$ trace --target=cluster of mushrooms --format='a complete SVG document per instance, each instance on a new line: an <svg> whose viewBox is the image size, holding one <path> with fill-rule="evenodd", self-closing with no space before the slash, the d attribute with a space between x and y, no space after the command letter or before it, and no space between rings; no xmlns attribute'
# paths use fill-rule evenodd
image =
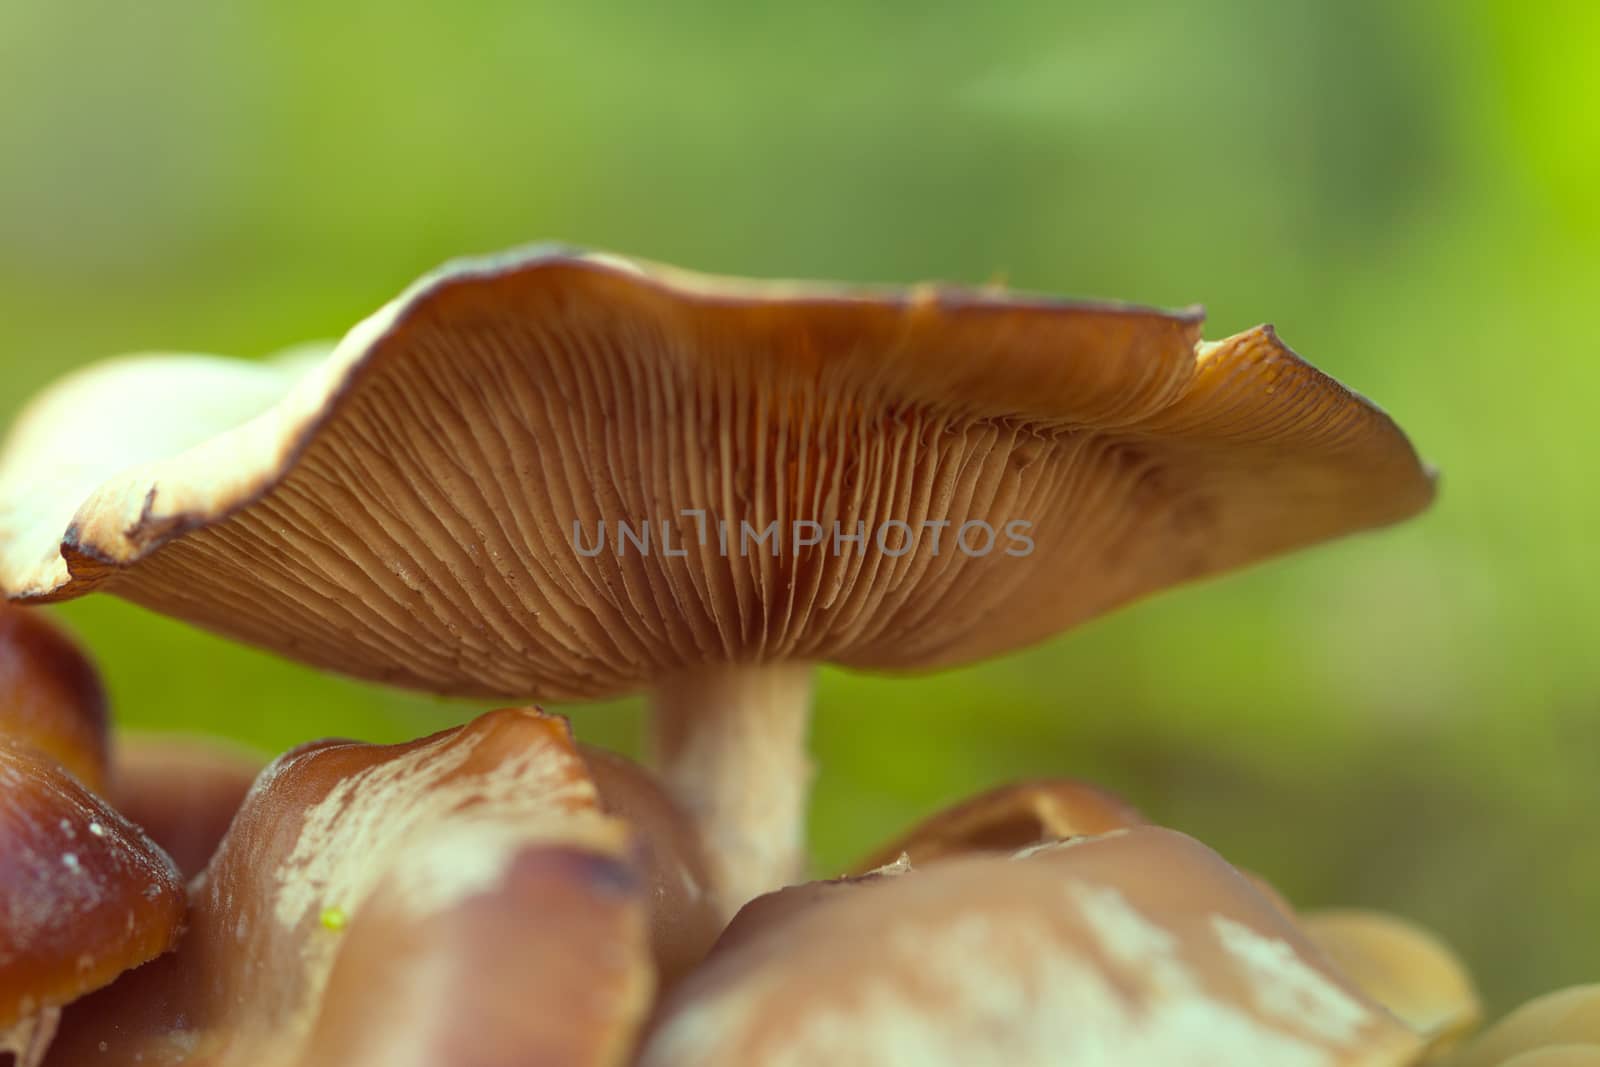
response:
<svg viewBox="0 0 1600 1067"><path fill-rule="evenodd" d="M1006 785L935 815L833 880L805 881L806 729L816 664L900 671L965 663L1030 644L1154 590L1422 510L1433 478L1388 416L1298 359L1265 327L1206 344L1198 315L938 287L879 291L716 279L561 248L456 263L422 280L330 348L301 348L267 364L168 354L130 357L67 378L28 406L0 455L0 591L22 605L102 591L304 662L366 679L456 696L573 701L649 692L653 769L576 743L563 719L518 706L404 745L315 740L265 766L219 741L111 737L103 687L86 655L34 607L0 605L0 1057L23 1067L226 1067L939 1065L1600 1066L1600 986L1537 1000L1472 1040L1480 1008L1465 970L1436 938L1400 919L1364 912L1298 913L1260 878L1095 786L1066 779ZM1027 551L1006 551L966 532L1024 529Z"/></svg>

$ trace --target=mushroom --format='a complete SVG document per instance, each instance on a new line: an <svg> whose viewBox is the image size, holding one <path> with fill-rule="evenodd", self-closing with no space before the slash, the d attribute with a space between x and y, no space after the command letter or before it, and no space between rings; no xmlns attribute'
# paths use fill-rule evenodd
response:
<svg viewBox="0 0 1600 1067"><path fill-rule="evenodd" d="M670 996L640 1057L641 1067L709 1067L804 1063L967 1067L971 1064L1196 1067L1235 1063L1307 1067L1410 1064L1421 1048L1420 1039L1344 979L1282 914L1221 858L1180 833L1145 826L1027 849L1015 857L976 854L838 890L715 949L705 964Z"/></svg>
<svg viewBox="0 0 1600 1067"><path fill-rule="evenodd" d="M1600 983L1565 989L1538 997L1513 1011L1447 1061L1449 1067L1593 1067L1600 1064Z"/></svg>
<svg viewBox="0 0 1600 1067"><path fill-rule="evenodd" d="M1339 909L1306 913L1299 919L1308 936L1356 985L1428 1040L1431 1054L1448 1049L1480 1022L1482 1006L1465 967L1450 949L1435 936L1411 922L1377 912Z"/></svg>
<svg viewBox="0 0 1600 1067"><path fill-rule="evenodd" d="M643 877L651 902L652 940L659 989L666 990L702 959L723 926L710 889L708 862L696 830L671 798L645 769L607 750L579 746L596 787L601 809L634 827L640 846Z"/></svg>
<svg viewBox="0 0 1600 1067"><path fill-rule="evenodd" d="M0 590L13 599L51 602L101 590L311 664L382 682L455 695L578 701L649 690L654 753L667 786L701 828L724 912L800 874L809 768L804 749L815 664L911 671L961 664L1028 645L1157 589L1415 513L1432 499L1433 478L1388 416L1300 360L1266 327L1199 344L1200 314L934 286L889 290L726 280L555 247L452 263L359 324L309 372L304 352L271 366L198 357L142 357L78 374L37 399L21 417L0 463Z"/></svg>
<svg viewBox="0 0 1600 1067"><path fill-rule="evenodd" d="M41 613L0 603L0 736L22 741L61 765L92 790L104 788L108 758L108 715L106 695L96 667L67 634Z"/></svg>
<svg viewBox="0 0 1600 1067"><path fill-rule="evenodd" d="M1518 1054L1504 1061L1500 1067L1600 1067L1600 1044L1563 1044L1546 1046Z"/></svg>
<svg viewBox="0 0 1600 1067"><path fill-rule="evenodd" d="M909 860L903 855L893 863L862 873L787 886L755 898L746 904L722 930L711 950L716 954L727 954L735 945L788 920L797 913L809 909L840 894L851 894L885 880L909 873L913 870Z"/></svg>
<svg viewBox="0 0 1600 1067"><path fill-rule="evenodd" d="M862 872L883 868L902 857L918 868L939 859L979 851L1010 852L1027 846L1084 835L1096 835L1147 823L1140 812L1114 793L1089 783L1067 779L1018 783L999 787L970 798L931 817L875 852L855 867Z"/></svg>
<svg viewBox="0 0 1600 1067"><path fill-rule="evenodd" d="M184 915L185 899L179 875L168 857L140 831L53 760L13 740L0 738L0 1055L10 1051L21 1067L35 1067L49 1044L58 1013L63 1006L172 948Z"/></svg>
<svg viewBox="0 0 1600 1067"><path fill-rule="evenodd" d="M653 995L648 902L629 828L599 811L595 789L563 721L531 710L503 710L422 740L390 747L324 740L292 751L264 770L205 871L192 883L190 927L176 950L66 1012L50 1065L139 1063L147 1067L203 1062L210 1067L361 1067L415 1062L490 1067L517 1062L605 1065L626 1063Z"/></svg>
<svg viewBox="0 0 1600 1067"><path fill-rule="evenodd" d="M49 1045L61 1006L166 950L176 937L185 906L181 885L169 858L139 830L89 789L103 785L108 746L106 698L95 668L69 636L37 612L0 604L0 1063L9 1055L22 1067L37 1065Z"/></svg>
<svg viewBox="0 0 1600 1067"><path fill-rule="evenodd" d="M121 734L114 752L110 796L116 807L137 824L170 855L181 871L191 875L201 871L217 848L265 762L246 748L211 738L155 734Z"/></svg>

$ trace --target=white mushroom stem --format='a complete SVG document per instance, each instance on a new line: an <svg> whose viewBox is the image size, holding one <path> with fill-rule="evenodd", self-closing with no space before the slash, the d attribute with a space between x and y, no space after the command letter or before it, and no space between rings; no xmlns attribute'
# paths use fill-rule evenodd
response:
<svg viewBox="0 0 1600 1067"><path fill-rule="evenodd" d="M801 879L805 864L805 817L813 769L806 752L812 695L812 665L805 663L708 666L664 680L654 691L651 739L655 763L666 785L701 831L722 911L730 918L750 898Z"/></svg>

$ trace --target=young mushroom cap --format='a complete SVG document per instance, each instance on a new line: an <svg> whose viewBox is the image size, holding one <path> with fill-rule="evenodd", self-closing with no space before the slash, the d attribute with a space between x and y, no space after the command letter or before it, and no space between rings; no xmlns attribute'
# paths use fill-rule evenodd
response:
<svg viewBox="0 0 1600 1067"><path fill-rule="evenodd" d="M653 979L649 945L649 910L629 828L599 811L593 786L563 721L531 711L508 709L420 741L392 746L320 741L291 752L264 770L209 865L193 884L191 923L177 950L65 1012L50 1064L138 1063L148 1067L204 1062L209 1067L301 1067L447 1063L475 1067L505 1064L510 1047L527 1061L599 1066L624 1063L649 1008Z"/></svg>
<svg viewBox="0 0 1600 1067"><path fill-rule="evenodd" d="M7 739L0 739L0 1034L70 1002L168 950L176 940L186 909L181 877L167 856L142 832L51 759Z"/></svg>
<svg viewBox="0 0 1600 1067"><path fill-rule="evenodd" d="M853 868L860 873L883 868L902 857L918 868L942 858L983 851L1010 852L1032 845L1084 835L1095 835L1148 823L1142 813L1114 793L1093 784L1069 779L1014 783L986 791L931 816L900 837L879 848Z"/></svg>
<svg viewBox="0 0 1600 1067"><path fill-rule="evenodd" d="M1449 1048L1480 1022L1482 1007L1468 971L1452 950L1434 935L1407 920L1376 912L1340 909L1306 913L1299 920L1307 935L1357 986L1428 1040L1433 1054Z"/></svg>
<svg viewBox="0 0 1600 1067"><path fill-rule="evenodd" d="M719 934L711 951L719 956L728 954L740 943L751 939L774 927L787 923L798 913L811 909L838 896L855 894L884 880L911 873L913 869L909 861L903 857L894 863L861 873L825 880L800 883L775 890L757 897L745 904Z"/></svg>
<svg viewBox="0 0 1600 1067"><path fill-rule="evenodd" d="M95 666L68 634L39 611L0 603L0 736L23 742L57 762L93 790L104 788L108 755L108 715L106 694Z"/></svg>
<svg viewBox="0 0 1600 1067"><path fill-rule="evenodd" d="M453 263L425 278L356 328L309 373L302 353L279 367L182 356L125 361L72 377L26 410L0 462L0 590L13 599L57 600L99 589L318 666L384 682L457 695L584 699L651 690L664 778L705 833L725 908L798 874L808 769L803 753L811 663L918 670L972 661L1032 643L1157 589L1415 513L1432 498L1432 477L1387 415L1300 360L1266 327L1202 345L1199 315L936 286L888 290L726 280L558 248Z"/></svg>
<svg viewBox="0 0 1600 1067"><path fill-rule="evenodd" d="M640 1059L643 1067L820 1063L847 1065L1073 1064L1077 1067L1261 1065L1398 1065L1410 1063L1421 1047L1418 1038L1344 980L1283 915L1215 854L1180 834L1148 826L1026 850L1015 858L991 855L960 858L842 890L717 949L668 1001Z"/></svg>
<svg viewBox="0 0 1600 1067"><path fill-rule="evenodd" d="M579 746L597 790L601 809L632 826L639 844L641 873L650 900L653 948L659 989L666 990L703 958L723 926L711 889L709 865L696 829L674 801L646 769L612 752L587 746Z"/></svg>

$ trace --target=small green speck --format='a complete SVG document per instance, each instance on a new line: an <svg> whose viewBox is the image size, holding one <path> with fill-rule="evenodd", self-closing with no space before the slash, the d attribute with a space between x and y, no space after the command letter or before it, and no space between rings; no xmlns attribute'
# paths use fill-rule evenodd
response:
<svg viewBox="0 0 1600 1067"><path fill-rule="evenodd" d="M348 918L344 910L338 907L327 907L320 913L320 922L323 928L333 932L342 932L347 926Z"/></svg>

